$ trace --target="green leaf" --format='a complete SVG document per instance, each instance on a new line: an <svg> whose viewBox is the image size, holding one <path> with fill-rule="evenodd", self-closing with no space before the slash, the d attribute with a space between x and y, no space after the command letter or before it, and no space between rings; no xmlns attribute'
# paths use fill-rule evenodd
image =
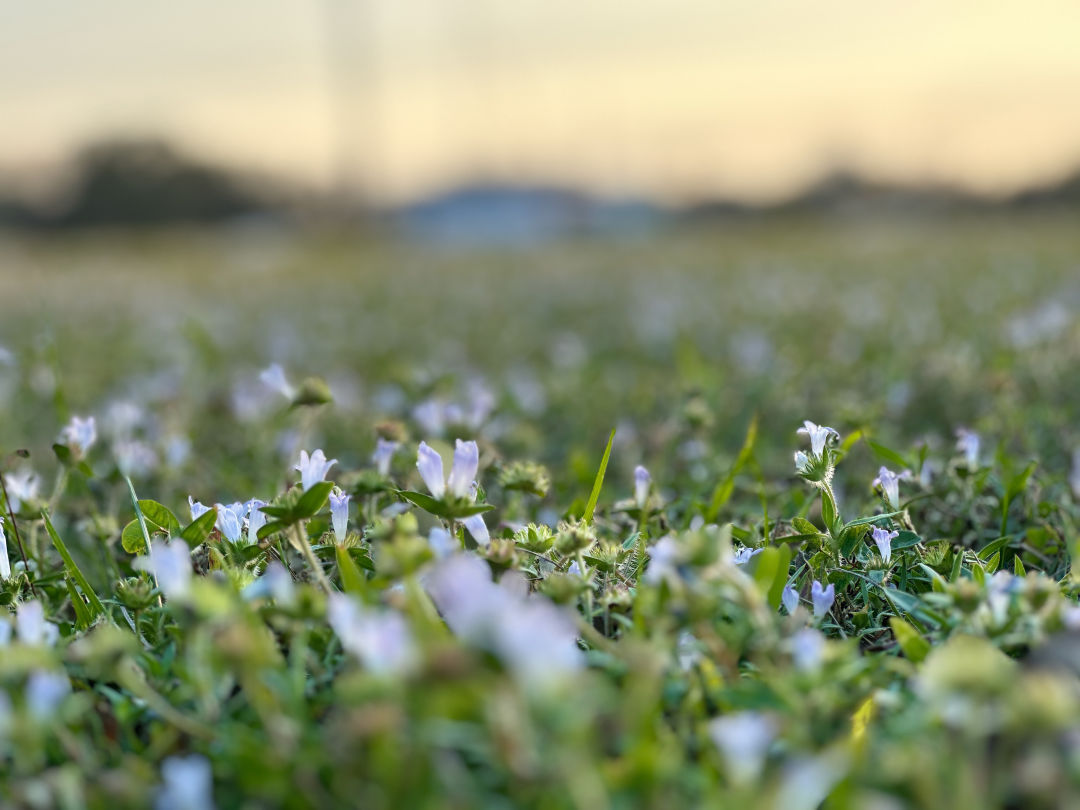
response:
<svg viewBox="0 0 1080 810"><path fill-rule="evenodd" d="M920 604L918 597L903 591L888 587L884 587L883 590L896 609L905 613L911 613L918 609Z"/></svg>
<svg viewBox="0 0 1080 810"><path fill-rule="evenodd" d="M134 519L127 524L124 528L121 537L121 544L125 552L132 554L144 554L147 550L146 542L140 525L138 520Z"/></svg>
<svg viewBox="0 0 1080 810"><path fill-rule="evenodd" d="M898 468L894 471L898 473L911 466L907 460L899 453L885 446L867 438L867 444L876 455Z"/></svg>
<svg viewBox="0 0 1080 810"><path fill-rule="evenodd" d="M450 520L455 520L490 511L496 508L490 504L477 504L473 503L459 504L449 503L420 492L397 490L396 494L430 514Z"/></svg>
<svg viewBox="0 0 1080 810"><path fill-rule="evenodd" d="M364 590L366 581L346 547L338 545L335 549L335 557L343 590L348 593L360 594Z"/></svg>
<svg viewBox="0 0 1080 810"><path fill-rule="evenodd" d="M751 458L755 447L758 433L758 418L756 414L751 419L743 444L735 461L725 476L717 485L712 495L705 517L707 522L714 522L720 511L730 498L734 488L735 479Z"/></svg>
<svg viewBox="0 0 1080 810"><path fill-rule="evenodd" d="M87 607L86 603L75 587L70 577L65 577L65 583L73 609L76 615L76 624L78 628L83 629L87 628L91 624L92 619Z"/></svg>
<svg viewBox="0 0 1080 810"><path fill-rule="evenodd" d="M923 541L922 538L913 532L905 530L899 532L898 536L892 540L892 549L894 552L912 547Z"/></svg>
<svg viewBox="0 0 1080 810"><path fill-rule="evenodd" d="M1023 577L1026 576L1026 571L1024 566L1021 560L1019 555L1013 557L1014 563L1014 574L1019 577Z"/></svg>
<svg viewBox="0 0 1080 810"><path fill-rule="evenodd" d="M802 517L794 517L791 521L792 525L800 534L807 535L814 535L819 534L819 531L815 525L808 520Z"/></svg>
<svg viewBox="0 0 1080 810"><path fill-rule="evenodd" d="M989 560L994 554L1007 546L1013 538L1011 534L997 538L989 543L976 553L978 558L984 561Z"/></svg>
<svg viewBox="0 0 1080 810"><path fill-rule="evenodd" d="M139 499L138 504L146 521L161 529L165 533L171 536L181 533L181 526L175 515L167 508L154 500L146 499Z"/></svg>
<svg viewBox="0 0 1080 810"><path fill-rule="evenodd" d="M905 657L915 663L921 663L931 651L930 643L920 635L914 627L902 618L893 616L889 619L890 626Z"/></svg>
<svg viewBox="0 0 1080 810"><path fill-rule="evenodd" d="M780 563L780 553L777 547L767 547L755 555L747 566L748 571L754 579L758 586L760 591L767 596L777 575Z"/></svg>
<svg viewBox="0 0 1080 810"><path fill-rule="evenodd" d="M72 558L65 544L56 531L52 523L47 510L42 510L41 514L47 531L54 545L63 559L68 576L79 586L89 603L91 620L104 613L104 608L99 598L85 577Z"/></svg>
<svg viewBox="0 0 1080 810"><path fill-rule="evenodd" d="M210 534L214 527L217 517L217 506L209 508L209 510L191 523L181 531L180 537L186 541L192 548L204 542Z"/></svg>
<svg viewBox="0 0 1080 810"><path fill-rule="evenodd" d="M257 532L257 537L260 541L270 536L285 531L289 526L289 524L279 520L266 522Z"/></svg>
<svg viewBox="0 0 1080 810"><path fill-rule="evenodd" d="M777 547L778 555L778 563L775 577L768 591L767 598L770 605L774 610L778 609L781 602L783 589L787 582L792 552L790 546L785 543Z"/></svg>
<svg viewBox="0 0 1080 810"><path fill-rule="evenodd" d="M294 522L311 517L319 512L326 504L330 493L334 486L334 482L323 481L315 484L304 492L293 508L290 522Z"/></svg>
<svg viewBox="0 0 1080 810"><path fill-rule="evenodd" d="M611 432L598 470L596 475L591 493L582 516L582 520L587 523L592 521L596 505L600 494L608 463L616 430L613 428Z"/></svg>

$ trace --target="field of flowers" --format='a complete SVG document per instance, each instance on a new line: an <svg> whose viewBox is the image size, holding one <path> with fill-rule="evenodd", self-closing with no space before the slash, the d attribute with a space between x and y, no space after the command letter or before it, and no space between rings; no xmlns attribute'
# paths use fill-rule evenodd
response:
<svg viewBox="0 0 1080 810"><path fill-rule="evenodd" d="M769 222L605 244L586 241L530 251L443 250L337 236L286 236L262 231L5 239L0 248L0 805L26 807L658 808L716 806L747 808L1080 807L1080 580L1071 569L1080 541L1080 232L1068 221L973 220L940 224Z"/></svg>

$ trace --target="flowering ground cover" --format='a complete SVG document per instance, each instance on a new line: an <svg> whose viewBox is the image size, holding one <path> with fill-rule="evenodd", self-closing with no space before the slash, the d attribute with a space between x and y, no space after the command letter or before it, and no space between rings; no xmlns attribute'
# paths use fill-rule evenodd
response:
<svg viewBox="0 0 1080 810"><path fill-rule="evenodd" d="M607 245L584 242L524 253L410 249L337 237L198 234L0 242L0 513L0 797L15 807L479 807L598 808L712 806L765 808L1066 807L1080 804L1080 610L1072 559L1080 550L1080 238L1067 222L970 221L938 225L771 223Z"/></svg>

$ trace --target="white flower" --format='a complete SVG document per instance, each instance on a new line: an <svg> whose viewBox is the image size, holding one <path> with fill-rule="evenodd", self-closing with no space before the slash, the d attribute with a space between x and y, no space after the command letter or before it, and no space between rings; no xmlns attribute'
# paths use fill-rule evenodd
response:
<svg viewBox="0 0 1080 810"><path fill-rule="evenodd" d="M268 564L263 574L244 588L242 594L245 599L262 599L270 597L279 605L287 605L293 602L295 594L294 584L291 576L281 563L276 560Z"/></svg>
<svg viewBox="0 0 1080 810"><path fill-rule="evenodd" d="M436 559L442 559L448 556L456 550L460 550L460 545L450 533L441 527L433 527L429 534L428 541Z"/></svg>
<svg viewBox="0 0 1080 810"><path fill-rule="evenodd" d="M389 474L391 461L399 446L398 442L386 440L379 438L376 443L376 447L372 456L372 460L379 474L385 477Z"/></svg>
<svg viewBox="0 0 1080 810"><path fill-rule="evenodd" d="M412 669L418 661L418 655L408 624L398 612L387 610L373 610L361 606L353 599L345 594L334 592L328 597L327 610L328 621L341 641L343 648L361 661L366 669L378 675L400 675Z"/></svg>
<svg viewBox="0 0 1080 810"><path fill-rule="evenodd" d="M347 526L349 514L349 504L351 496L336 486L330 493L329 498L333 531L338 544L344 543L347 535Z"/></svg>
<svg viewBox="0 0 1080 810"><path fill-rule="evenodd" d="M738 784L746 784L756 779L761 774L767 752L775 736L775 724L765 715L750 710L716 717L709 724L709 734L713 742L722 753L731 779Z"/></svg>
<svg viewBox="0 0 1080 810"><path fill-rule="evenodd" d="M460 499L468 496L473 487L478 469L478 448L475 441L464 442L458 438L456 443L452 468L448 479L444 480L442 457L422 440L419 446L417 456L417 467L424 482L433 497L440 499L446 495L448 489L452 497Z"/></svg>
<svg viewBox="0 0 1080 810"><path fill-rule="evenodd" d="M814 580L812 584L811 594L813 606L813 613L816 618L820 618L826 615L831 608L835 599L835 586L831 582L827 587L823 587L819 581Z"/></svg>
<svg viewBox="0 0 1080 810"><path fill-rule="evenodd" d="M21 643L29 645L54 645L59 636L59 632L57 626L46 621L42 604L37 599L19 604L16 611L16 634Z"/></svg>
<svg viewBox="0 0 1080 810"><path fill-rule="evenodd" d="M132 566L139 570L144 570L152 572L162 593L170 600L181 600L187 597L190 590L190 583L193 571L189 546L182 540L176 539L169 543L154 543L148 556L137 557Z"/></svg>
<svg viewBox="0 0 1080 810"><path fill-rule="evenodd" d="M321 449L317 449L309 456L306 450L301 450L299 463L293 468L301 473L302 490L306 491L315 485L325 480L325 476L331 467L337 463L336 459L328 460Z"/></svg>
<svg viewBox="0 0 1080 810"><path fill-rule="evenodd" d="M44 670L37 669L31 672L26 684L25 697L27 707L31 715L39 720L45 720L53 715L70 691L70 683L68 677L64 674L55 673Z"/></svg>
<svg viewBox="0 0 1080 810"><path fill-rule="evenodd" d="M289 400L293 399L295 395L295 388L288 382L281 364L273 363L265 369L259 375L259 380L268 387L278 392L285 398Z"/></svg>
<svg viewBox="0 0 1080 810"><path fill-rule="evenodd" d="M879 470L878 477L873 480L873 486L881 490L888 507L894 511L900 509L899 486L899 481L910 477L910 472L905 470L898 474L893 472L883 465Z"/></svg>
<svg viewBox="0 0 1080 810"><path fill-rule="evenodd" d="M825 636L817 630L812 628L803 628L792 636L790 640L790 645L793 661L798 669L802 671L815 671L820 667L825 645Z"/></svg>
<svg viewBox="0 0 1080 810"><path fill-rule="evenodd" d="M804 475L809 475L812 470L812 464L810 459L805 452L800 450L794 452L794 461L797 472Z"/></svg>
<svg viewBox="0 0 1080 810"><path fill-rule="evenodd" d="M235 543L239 541L242 533L244 518L249 510L247 504L237 502L229 505L216 504L217 510L216 529L229 541Z"/></svg>
<svg viewBox="0 0 1080 810"><path fill-rule="evenodd" d="M10 508L12 512L18 512L23 502L33 501L37 499L40 480L32 470L25 468L18 471L5 475L4 480L10 500Z"/></svg>
<svg viewBox="0 0 1080 810"><path fill-rule="evenodd" d="M634 497L636 504L639 509L644 509L647 501L652 481L650 473L644 466L638 465L634 471Z"/></svg>
<svg viewBox="0 0 1080 810"><path fill-rule="evenodd" d="M10 578L11 574L11 570L5 533L4 532L4 518L0 515L0 580L6 580Z"/></svg>
<svg viewBox="0 0 1080 810"><path fill-rule="evenodd" d="M800 597L798 592L791 584L787 584L783 589L781 599L783 605L789 615L793 615L798 608L800 601Z"/></svg>
<svg viewBox="0 0 1080 810"><path fill-rule="evenodd" d="M872 529L872 536L874 541L877 546L883 562L889 563L891 559L891 541L899 535L899 531L889 531L875 526Z"/></svg>
<svg viewBox="0 0 1080 810"><path fill-rule="evenodd" d="M253 498L245 504L248 517L248 539L249 543L253 543L257 541L258 531L267 523L267 517L265 513L261 511L261 507L266 506L268 502Z"/></svg>
<svg viewBox="0 0 1080 810"><path fill-rule="evenodd" d="M649 550L649 564L641 578L648 584L658 585L665 580L678 579L677 565L678 555L678 544L671 535L662 538L653 546Z"/></svg>
<svg viewBox="0 0 1080 810"><path fill-rule="evenodd" d="M197 501L196 501L189 495L188 500L192 523L204 514L212 509L212 507L208 507Z"/></svg>
<svg viewBox="0 0 1080 810"><path fill-rule="evenodd" d="M811 444L811 453L816 460L821 460L825 449L830 439L839 440L839 435L837 431L832 428L818 425L808 420L804 420L804 427L798 429L796 433L806 435L810 438Z"/></svg>
<svg viewBox="0 0 1080 810"><path fill-rule="evenodd" d="M572 561L567 569L567 574L577 576L582 576L582 571L576 560Z"/></svg>
<svg viewBox="0 0 1080 810"><path fill-rule="evenodd" d="M758 548L754 549L747 547L742 547L735 551L732 560L733 564L737 566L742 566L749 562L753 557L762 552L765 548Z"/></svg>
<svg viewBox="0 0 1080 810"><path fill-rule="evenodd" d="M981 440L978 434L965 428L961 428L956 431L957 441L957 449L965 454L965 460L969 469L976 469L979 465L979 459Z"/></svg>
<svg viewBox="0 0 1080 810"><path fill-rule="evenodd" d="M61 441L80 454L84 454L97 440L95 417L91 416L85 419L75 416L61 432Z"/></svg>
<svg viewBox="0 0 1080 810"><path fill-rule="evenodd" d="M155 810L214 810L212 772L210 762L200 754L191 754L185 757L173 756L164 760L161 769L162 784L155 801Z"/></svg>

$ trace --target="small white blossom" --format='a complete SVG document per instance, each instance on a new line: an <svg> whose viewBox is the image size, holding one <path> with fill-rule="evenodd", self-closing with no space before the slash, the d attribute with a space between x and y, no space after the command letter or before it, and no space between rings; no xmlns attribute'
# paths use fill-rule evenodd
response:
<svg viewBox="0 0 1080 810"><path fill-rule="evenodd" d="M28 502L37 500L40 480L36 473L27 468L4 475L4 480L10 500L10 507L12 512L18 512L23 502Z"/></svg>
<svg viewBox="0 0 1080 810"><path fill-rule="evenodd" d="M956 431L957 439L957 449L965 454L965 459L968 469L974 469L978 468L981 443L980 436L976 433L965 428L961 428Z"/></svg>
<svg viewBox="0 0 1080 810"><path fill-rule="evenodd" d="M361 661L366 669L378 675L400 675L412 669L419 658L407 622L398 612L387 610L373 610L360 606L352 597L336 592L328 596L327 611L328 621L341 641L343 648Z"/></svg>
<svg viewBox="0 0 1080 810"><path fill-rule="evenodd" d="M735 551L732 560L733 564L737 566L742 566L749 562L753 557L762 552L765 548L757 548L741 547Z"/></svg>
<svg viewBox="0 0 1080 810"><path fill-rule="evenodd" d="M206 506L199 502L194 500L192 496L188 496L189 509L192 522L193 522L206 513L210 511L213 507Z"/></svg>
<svg viewBox="0 0 1080 810"><path fill-rule="evenodd" d="M16 635L21 643L29 645L43 645L50 646L56 643L59 636L58 628L53 624L46 621L42 604L37 599L19 604L16 610Z"/></svg>
<svg viewBox="0 0 1080 810"><path fill-rule="evenodd" d="M347 527L349 512L350 495L336 487L330 492L329 499L333 531L338 544L344 543L347 535Z"/></svg>
<svg viewBox="0 0 1080 810"><path fill-rule="evenodd" d="M821 460L825 449L830 439L839 440L839 435L837 431L830 427L820 426L808 420L804 420L804 427L798 429L796 433L809 436L811 443L811 453L816 460Z"/></svg>
<svg viewBox="0 0 1080 810"><path fill-rule="evenodd" d="M335 458L328 461L322 449L317 449L309 456L305 450L301 450L299 463L293 468L301 473L301 482L303 490L306 491L324 480L327 473L332 466L338 462Z"/></svg>
<svg viewBox="0 0 1080 810"><path fill-rule="evenodd" d="M460 549L460 545L450 533L441 527L433 527L429 534L428 541L436 559L442 559L448 556L455 551Z"/></svg>
<svg viewBox="0 0 1080 810"><path fill-rule="evenodd" d="M490 544L490 535L482 516L483 515L477 514L462 518L462 523L479 546L486 546Z"/></svg>
<svg viewBox="0 0 1080 810"><path fill-rule="evenodd" d="M249 510L247 504L237 502L227 505L217 503L217 517L215 525L219 532L229 541L235 543L239 541L242 533L244 518Z"/></svg>
<svg viewBox="0 0 1080 810"><path fill-rule="evenodd" d="M417 456L417 467L422 479L433 497L440 499L446 495L448 489L451 496L460 499L475 494L474 486L478 468L479 455L476 441L464 442L458 438L455 448L453 463L449 477L444 480L442 457L424 441L419 444Z"/></svg>
<svg viewBox="0 0 1080 810"><path fill-rule="evenodd" d="M810 459L805 452L800 450L794 452L794 462L797 472L804 475L809 475L812 470L812 464Z"/></svg>
<svg viewBox="0 0 1080 810"><path fill-rule="evenodd" d="M11 570L5 533L4 530L4 518L0 515L0 580L6 580L10 578L11 574Z"/></svg>
<svg viewBox="0 0 1080 810"><path fill-rule="evenodd" d="M379 438L376 443L376 447L372 456L372 460L379 474L383 476L389 475L391 462L393 457L400 445L398 442L386 440Z"/></svg>
<svg viewBox="0 0 1080 810"><path fill-rule="evenodd" d="M819 581L814 580L812 584L811 594L813 607L813 613L816 618L820 618L825 616L831 608L835 599L835 586L831 583L825 588Z"/></svg>
<svg viewBox="0 0 1080 810"><path fill-rule="evenodd" d="M649 471L644 466L638 465L634 471L634 498L638 509L644 509L646 505L652 481Z"/></svg>
<svg viewBox="0 0 1080 810"><path fill-rule="evenodd" d="M284 370L280 364L274 363L262 371L259 375L259 380L268 387L278 392L285 398L289 400L293 399L295 395L295 389L287 380Z"/></svg>
<svg viewBox="0 0 1080 810"><path fill-rule="evenodd" d="M879 470L878 476L873 481L873 486L881 489L884 498L888 507L894 511L900 509L899 486L899 481L910 477L910 472L905 470L898 474L893 472L883 465Z"/></svg>
<svg viewBox="0 0 1080 810"><path fill-rule="evenodd" d="M716 717L709 724L709 735L722 754L731 779L738 784L746 784L755 780L762 771L767 753L776 733L774 723L766 716L752 710Z"/></svg>
<svg viewBox="0 0 1080 810"><path fill-rule="evenodd" d="M183 540L176 539L168 543L154 543L148 556L137 557L133 564L136 569L150 571L154 576L160 589L168 600L181 600L187 597L193 572L190 549Z"/></svg>
<svg viewBox="0 0 1080 810"><path fill-rule="evenodd" d="M267 523L267 517L265 513L261 511L261 507L266 506L267 502L254 498L245 503L248 519L248 539L249 543L253 543L257 541L258 531Z"/></svg>
<svg viewBox="0 0 1080 810"><path fill-rule="evenodd" d="M97 438L95 417L91 416L85 419L75 416L61 432L61 440L79 454L84 454L93 445Z"/></svg>
<svg viewBox="0 0 1080 810"><path fill-rule="evenodd" d="M198 754L191 754L185 757L173 756L164 760L161 769L162 784L155 801L155 810L214 810L212 772L210 762L204 757Z"/></svg>
<svg viewBox="0 0 1080 810"><path fill-rule="evenodd" d="M787 584L783 589L781 599L783 605L789 615L793 615L798 608L800 603L800 597L798 592L791 584Z"/></svg>
<svg viewBox="0 0 1080 810"><path fill-rule="evenodd" d="M875 526L872 529L872 537L878 549L883 562L890 563L892 550L891 545L892 540L899 535L899 531L890 531Z"/></svg>
<svg viewBox="0 0 1080 810"><path fill-rule="evenodd" d="M445 495L445 484L442 457L425 442L421 441L418 449L416 466L424 483L433 497L440 499Z"/></svg>
<svg viewBox="0 0 1080 810"><path fill-rule="evenodd" d="M658 585L665 580L678 579L677 565L678 555L678 545L674 538L669 535L662 538L649 549L649 564L641 578L648 584Z"/></svg>

